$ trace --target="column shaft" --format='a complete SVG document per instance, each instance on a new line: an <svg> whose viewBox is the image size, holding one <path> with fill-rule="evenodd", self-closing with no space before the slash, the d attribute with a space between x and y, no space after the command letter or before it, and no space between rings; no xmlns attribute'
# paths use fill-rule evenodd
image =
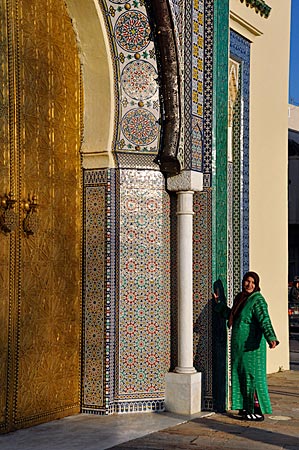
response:
<svg viewBox="0 0 299 450"><path fill-rule="evenodd" d="M178 335L178 365L175 370L176 373L195 373L196 371L193 365L193 213L193 191L182 191L177 193L177 220L178 242Z"/></svg>

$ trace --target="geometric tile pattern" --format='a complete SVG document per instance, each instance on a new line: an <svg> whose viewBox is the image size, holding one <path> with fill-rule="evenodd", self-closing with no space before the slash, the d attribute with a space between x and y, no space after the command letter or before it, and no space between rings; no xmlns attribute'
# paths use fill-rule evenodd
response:
<svg viewBox="0 0 299 450"><path fill-rule="evenodd" d="M192 56L193 52L192 43L193 39L192 32L192 9L190 3L185 0L184 10L183 39L183 53L182 57L183 73L183 83L184 101L182 114L183 116L182 120L184 129L183 136L184 166L187 170L191 168L192 161L191 157L192 143L192 75L193 63Z"/></svg>
<svg viewBox="0 0 299 450"><path fill-rule="evenodd" d="M240 181L240 105L240 86L241 82L240 77L239 63L230 58L229 63L229 77L228 120L228 130L229 134L228 145L228 233L228 276L227 281L228 285L227 292L227 300L229 305L231 305L234 297L240 288L240 236Z"/></svg>
<svg viewBox="0 0 299 450"><path fill-rule="evenodd" d="M116 120L116 143L115 152L137 154L157 154L159 146L160 132L160 105L158 85L158 77L155 46L151 36L151 31L144 0L118 1L101 0L100 4L110 33L111 53L114 57L115 82L118 116Z"/></svg>
<svg viewBox="0 0 299 450"><path fill-rule="evenodd" d="M123 134L128 141L139 146L139 144L145 146L150 144L156 139L158 131L158 126L154 115L150 112L145 110L139 109L132 109L126 113L123 118L121 126Z"/></svg>
<svg viewBox="0 0 299 450"><path fill-rule="evenodd" d="M230 203L231 205L229 219L232 223L232 251L231 260L233 263L233 272L230 277L232 282L231 299L239 292L241 284L242 272L241 261L243 250L241 243L242 242L241 217L241 198L242 188L241 184L242 160L242 150L241 141L242 137L241 132L242 121L241 98L240 94L242 83L241 77L242 73L239 69L238 80L238 91L234 103L232 113L232 155L233 165L231 185L230 184L231 194Z"/></svg>
<svg viewBox="0 0 299 450"><path fill-rule="evenodd" d="M203 179L204 187L211 187L212 159L212 136L213 114L213 62L214 40L214 2L211 0L205 0L204 3L204 71L203 90L204 90L203 101L203 162L202 160L204 178Z"/></svg>
<svg viewBox="0 0 299 450"><path fill-rule="evenodd" d="M240 81L240 94L239 105L235 112L235 123L236 131L239 126L240 139L236 138L235 140L237 148L235 146L234 157L236 161L239 157L239 174L240 180L238 185L235 180L234 195L237 195L239 185L240 201L235 203L236 206L239 202L239 206L240 224L240 278L249 268L249 116L250 72L250 42L240 35L231 30L230 35L230 54L231 58L241 63L239 77ZM240 124L237 126L238 119Z"/></svg>
<svg viewBox="0 0 299 450"><path fill-rule="evenodd" d="M184 63L185 39L184 35L185 23L185 0L168 0L168 2L170 9L173 23L173 27L175 35L175 43L177 47L177 57L179 64L179 75L181 80L180 84L183 90L185 74ZM180 167L185 167L185 150L186 146L184 134L182 125L181 127L180 134L180 139L177 154L177 158L180 163ZM181 112L182 122L185 121L184 114L185 116L185 111L182 104ZM189 94L188 98L191 96ZM182 95L181 100L182 102Z"/></svg>
<svg viewBox="0 0 299 450"><path fill-rule="evenodd" d="M233 193L233 184L234 166L232 162L228 160L227 185L227 241L228 239L227 248L227 255L228 253L227 262L227 304L231 306L234 295L234 277L236 266L234 258L234 252L238 247L240 251L239 240L235 233L234 225L237 223L233 219L234 202Z"/></svg>
<svg viewBox="0 0 299 450"><path fill-rule="evenodd" d="M227 177L228 147L228 134L227 130L228 120L228 79L229 57L229 1L227 0L218 4L217 12L215 11L217 25L217 29L215 38L217 43L215 47L216 59L216 63L214 69L214 88L217 100L213 117L215 125L214 146L213 150L215 160L216 170L213 174L212 183L215 195L215 207L213 211L213 218L215 230L215 236L217 233L217 250L215 247L215 255L214 278L221 278L226 291L227 277L227 185L228 181Z"/></svg>
<svg viewBox="0 0 299 450"><path fill-rule="evenodd" d="M116 370L116 382L115 403L121 405L124 401L126 411L129 407L130 402L134 405L132 411L156 408L151 402L146 406L145 400L160 400L162 407L165 394L165 376L169 369L170 359L170 252L169 197L165 191L163 175L159 172L153 171L121 170L119 176L120 213L119 236L119 297L117 313L118 331ZM118 410L123 411L119 405Z"/></svg>
<svg viewBox="0 0 299 450"><path fill-rule="evenodd" d="M204 18L203 14L204 8L203 1L199 0L194 0L192 6L193 12L192 16L193 18L192 41L192 114L202 118L203 112L203 55L204 51L203 26L203 22Z"/></svg>
<svg viewBox="0 0 299 450"><path fill-rule="evenodd" d="M191 5L185 5L184 40L184 131L184 146L185 168L200 171L202 170L202 144L203 124L201 119L203 116L203 71L204 49L204 0L194 0Z"/></svg>
<svg viewBox="0 0 299 450"><path fill-rule="evenodd" d="M178 309L177 294L178 290L177 269L177 201L177 194L174 192L170 192L170 215L171 219L170 228L171 256L171 285L170 289L171 301L171 354L170 371L174 371L174 370L178 365Z"/></svg>
<svg viewBox="0 0 299 450"><path fill-rule="evenodd" d="M84 312L83 337L83 411L90 409L105 411L105 387L106 381L105 370L106 326L105 322L106 314L106 288L107 256L106 252L107 222L106 192L107 188L107 171L85 171L84 182L84 216L85 220L84 231L84 285L83 308Z"/></svg>
<svg viewBox="0 0 299 450"><path fill-rule="evenodd" d="M177 42L179 44L180 50L180 54L182 50L182 42L183 22L184 0L169 0L169 5L171 10L174 23L174 29L176 30Z"/></svg>
<svg viewBox="0 0 299 450"><path fill-rule="evenodd" d="M234 173L235 167L232 161L228 161L228 166L227 179L228 183L227 188L227 202L228 242L228 247L227 254L228 252L227 265L227 293L226 297L228 306L232 306L233 302L235 286L234 282L236 273L235 270L237 269L237 265L234 259L234 253L238 247L240 252L240 247L238 238L240 233L236 236L234 227L235 223L235 218L233 211L235 207L233 191L233 185ZM231 350L229 344L227 347L227 377L228 393L227 398L229 399L230 395L231 375ZM228 342L230 342L231 334L231 330L228 330ZM239 275L239 272L236 274ZM239 290L239 283L238 288Z"/></svg>
<svg viewBox="0 0 299 450"><path fill-rule="evenodd" d="M211 264L211 254L212 250L211 241L211 190L207 189L202 192L196 192L194 195L193 209L194 209L193 234L193 293L194 335L194 365L197 370L202 373L202 384L203 407L208 410L213 408L212 371L212 331L211 290L212 283Z"/></svg>
<svg viewBox="0 0 299 450"><path fill-rule="evenodd" d="M194 114L192 117L192 170L202 171L202 161L203 139L203 122L202 118L196 117Z"/></svg>
<svg viewBox="0 0 299 450"><path fill-rule="evenodd" d="M226 291L227 265L227 135L228 113L228 89L229 35L229 0L222 0L224 1L214 3L215 26L214 33L214 65L213 69L214 79L213 91L216 100L213 105L213 156L215 168L212 173L213 201L213 262L213 279L221 279Z"/></svg>

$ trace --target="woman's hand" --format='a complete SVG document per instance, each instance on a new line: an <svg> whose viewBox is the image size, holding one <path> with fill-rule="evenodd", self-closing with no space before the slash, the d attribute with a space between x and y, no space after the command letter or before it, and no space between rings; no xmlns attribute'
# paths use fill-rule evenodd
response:
<svg viewBox="0 0 299 450"><path fill-rule="evenodd" d="M277 345L277 342L275 341L271 341L269 344L270 349L274 349Z"/></svg>
<svg viewBox="0 0 299 450"><path fill-rule="evenodd" d="M216 292L212 293L214 299L217 304L219 301L219 291L217 288Z"/></svg>

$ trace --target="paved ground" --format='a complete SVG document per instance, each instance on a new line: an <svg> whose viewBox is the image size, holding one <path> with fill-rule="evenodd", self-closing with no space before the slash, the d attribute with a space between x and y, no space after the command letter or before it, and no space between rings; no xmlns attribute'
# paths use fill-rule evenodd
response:
<svg viewBox="0 0 299 450"><path fill-rule="evenodd" d="M269 390L274 414L266 417L264 422L254 424L240 420L236 414L214 414L207 417L192 419L185 423L150 434L140 439L133 440L111 448L122 450L142 450L146 449L163 450L192 450L196 449L203 450L238 449L271 450L299 450L299 332L293 332L290 336L290 350L291 370L273 374L268 377Z"/></svg>
<svg viewBox="0 0 299 450"><path fill-rule="evenodd" d="M158 413L100 416L81 414L5 435L0 436L0 450L102 450L106 449L139 450L149 449L156 450L218 450L223 449L284 450L299 450L299 333L292 335L290 340L291 354L291 371L286 371L273 374L268 377L270 395L273 408L273 415L267 416L264 422L254 424L240 420L235 414L216 414L202 413L194 417L187 417L166 413Z"/></svg>
<svg viewBox="0 0 299 450"><path fill-rule="evenodd" d="M152 449L157 450L190 450L198 449L203 450L238 449L275 450L283 449L294 450L299 450L299 371L286 371L269 376L269 388L273 409L273 415L267 416L264 422L254 424L240 420L236 414L214 414L208 417L194 419L184 423L117 446L112 447L113 449L134 450Z"/></svg>

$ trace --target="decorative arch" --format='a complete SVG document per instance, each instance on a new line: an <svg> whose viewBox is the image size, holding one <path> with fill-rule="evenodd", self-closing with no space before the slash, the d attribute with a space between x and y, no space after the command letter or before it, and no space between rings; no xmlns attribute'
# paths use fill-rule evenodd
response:
<svg viewBox="0 0 299 450"><path fill-rule="evenodd" d="M67 5L77 37L80 55L84 88L84 110L83 125L84 129L82 146L81 150L83 158L83 167L87 169L114 167L115 163L112 153L115 129L116 101L113 64L105 22L99 4L96 0L66 0Z"/></svg>

